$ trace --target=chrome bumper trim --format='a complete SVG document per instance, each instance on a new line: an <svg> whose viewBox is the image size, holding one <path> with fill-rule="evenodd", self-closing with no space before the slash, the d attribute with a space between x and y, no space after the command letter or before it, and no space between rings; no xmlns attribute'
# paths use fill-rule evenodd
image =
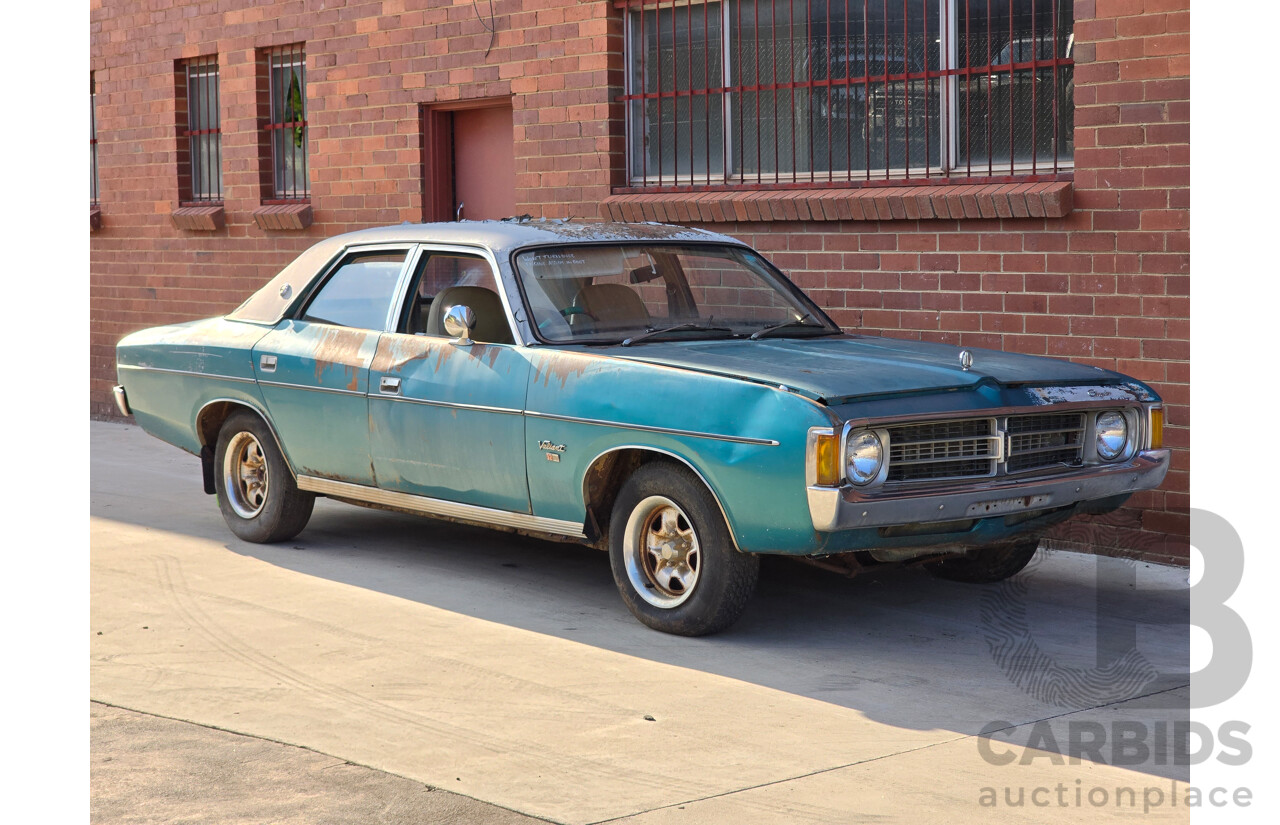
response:
<svg viewBox="0 0 1280 825"><path fill-rule="evenodd" d="M812 522L816 530L824 532L861 528L960 520L998 513L1004 515L1031 509L1048 509L1158 487L1170 467L1170 449L1142 451L1123 464L1095 467L1058 476L1023 479L1005 477L960 485L941 485L928 489L895 491L870 495L847 486L838 488L811 486L807 490ZM969 513L970 507L1014 498L1027 498L1026 506Z"/></svg>
<svg viewBox="0 0 1280 825"><path fill-rule="evenodd" d="M296 480L299 489L335 497L394 507L429 516L437 516L461 520L487 526L497 526L565 536L580 539L585 538L583 524L449 501L300 474Z"/></svg>
<svg viewBox="0 0 1280 825"><path fill-rule="evenodd" d="M125 389L122 385L115 385L113 389L114 400L117 408L123 416L131 416L131 410L129 406Z"/></svg>

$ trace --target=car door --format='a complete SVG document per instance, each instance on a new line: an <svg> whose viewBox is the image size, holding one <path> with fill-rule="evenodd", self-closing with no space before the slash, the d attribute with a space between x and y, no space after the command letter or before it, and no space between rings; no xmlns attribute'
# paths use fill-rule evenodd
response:
<svg viewBox="0 0 1280 825"><path fill-rule="evenodd" d="M377 349L379 339L389 326L414 244L372 246L349 249L325 274L296 317L284 320L254 347L254 365L266 405L293 468L298 473L372 486L376 482L370 460L369 415L369 368Z"/></svg>
<svg viewBox="0 0 1280 825"><path fill-rule="evenodd" d="M514 512L530 513L525 464L523 408L530 365L522 348L515 346L508 315L496 284L494 262L480 251L463 247L425 247L414 268L396 328L381 338L370 369L370 426L373 466L380 487L410 494ZM477 317L470 345L453 340L442 330L443 313L453 304L469 305Z"/></svg>

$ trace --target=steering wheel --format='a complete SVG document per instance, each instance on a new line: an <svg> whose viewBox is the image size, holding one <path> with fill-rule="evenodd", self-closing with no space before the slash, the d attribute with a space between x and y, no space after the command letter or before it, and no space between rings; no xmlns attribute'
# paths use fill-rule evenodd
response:
<svg viewBox="0 0 1280 825"><path fill-rule="evenodd" d="M560 314L566 319L571 327L576 325L574 318L576 316L582 316L594 323L598 320L590 313L580 306L573 305L565 307L560 310Z"/></svg>

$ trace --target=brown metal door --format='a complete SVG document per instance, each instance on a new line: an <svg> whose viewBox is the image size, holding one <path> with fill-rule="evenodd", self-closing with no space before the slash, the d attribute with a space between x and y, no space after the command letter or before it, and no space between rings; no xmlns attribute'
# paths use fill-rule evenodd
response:
<svg viewBox="0 0 1280 825"><path fill-rule="evenodd" d="M454 204L455 216L461 206L460 218L473 220L498 219L513 216L516 212L513 116L510 105L453 111Z"/></svg>

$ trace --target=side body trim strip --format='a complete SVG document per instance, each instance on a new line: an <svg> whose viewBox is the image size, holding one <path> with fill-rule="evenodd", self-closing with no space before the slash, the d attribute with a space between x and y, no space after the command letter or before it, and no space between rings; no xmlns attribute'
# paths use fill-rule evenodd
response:
<svg viewBox="0 0 1280 825"><path fill-rule="evenodd" d="M544 413L526 410L525 416L575 423L580 423L640 431L660 433L766 446L779 446L777 440L718 434L678 429L583 418Z"/></svg>
<svg viewBox="0 0 1280 825"><path fill-rule="evenodd" d="M578 523L476 506L311 476L300 475L297 480L298 488L321 494L395 507L430 516L434 515L463 520L489 526L500 526L565 536L577 539L584 539L583 525Z"/></svg>

